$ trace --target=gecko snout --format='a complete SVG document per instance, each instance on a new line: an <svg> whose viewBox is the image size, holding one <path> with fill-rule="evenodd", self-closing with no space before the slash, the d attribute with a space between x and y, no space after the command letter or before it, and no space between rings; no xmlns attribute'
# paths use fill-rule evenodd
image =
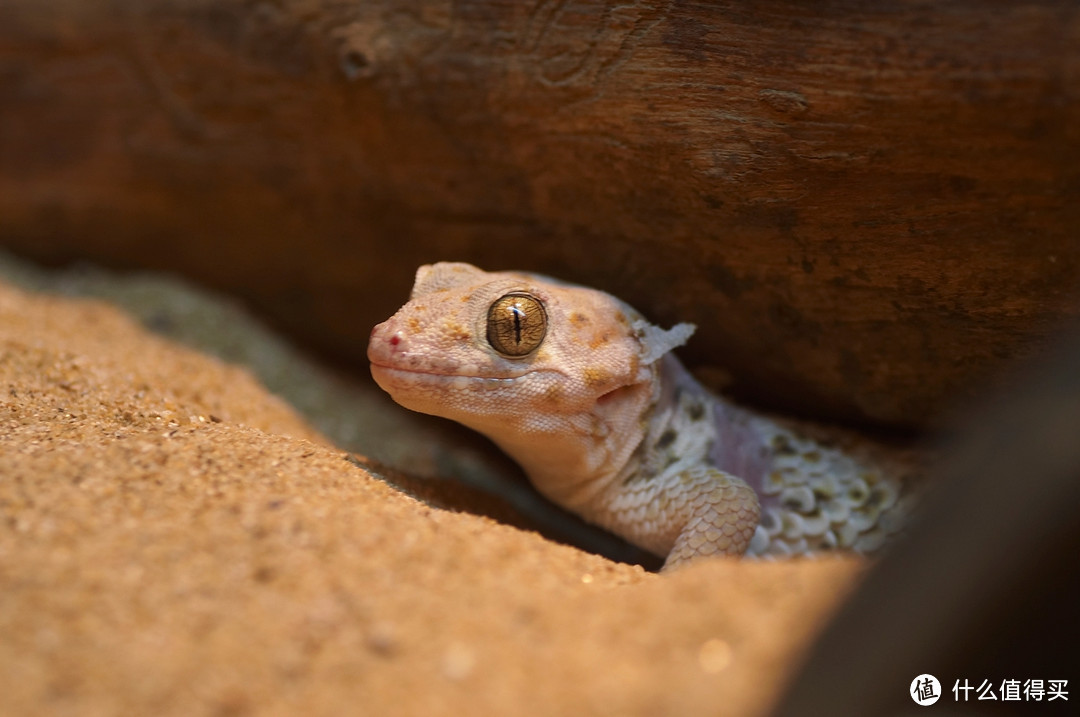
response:
<svg viewBox="0 0 1080 717"><path fill-rule="evenodd" d="M388 320L373 327L370 334L367 353L369 360L376 362L383 362L403 352L405 348L402 331L398 330L392 321Z"/></svg>

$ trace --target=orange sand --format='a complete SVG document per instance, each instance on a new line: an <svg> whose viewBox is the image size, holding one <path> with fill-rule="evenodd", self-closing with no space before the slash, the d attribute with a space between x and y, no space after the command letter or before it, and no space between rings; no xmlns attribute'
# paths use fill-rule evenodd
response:
<svg viewBox="0 0 1080 717"><path fill-rule="evenodd" d="M850 559L765 563L710 560L665 577L609 561L482 517L430 508L375 479L305 424L289 406L263 389L246 371L153 336L105 303L27 294L0 283L0 714L265 715L762 714L812 638L860 573L863 563Z"/></svg>

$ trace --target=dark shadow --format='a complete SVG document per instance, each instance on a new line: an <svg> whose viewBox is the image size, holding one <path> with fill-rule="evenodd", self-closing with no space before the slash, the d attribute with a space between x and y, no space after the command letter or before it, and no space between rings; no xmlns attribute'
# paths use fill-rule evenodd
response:
<svg viewBox="0 0 1080 717"><path fill-rule="evenodd" d="M922 710L907 693L913 680L922 673L933 674L942 684L937 713L970 714L1075 714L1076 693L1055 701L1026 699L1022 689L1025 680L1069 680L1065 690L1075 690L1080 651L1080 480L1080 332L1048 359L1017 374L1012 394L968 413L968 424L930 480L931 489L906 538L893 546L829 625L772 715L778 717L915 714ZM1021 681L1020 701L1002 701L1004 680ZM985 679L998 700L977 700Z"/></svg>

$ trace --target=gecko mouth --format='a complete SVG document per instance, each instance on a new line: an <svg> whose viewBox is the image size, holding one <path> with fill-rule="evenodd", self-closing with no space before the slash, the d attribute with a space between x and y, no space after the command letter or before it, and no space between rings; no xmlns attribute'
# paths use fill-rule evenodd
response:
<svg viewBox="0 0 1080 717"><path fill-rule="evenodd" d="M502 377L482 376L463 373L454 373L433 371L427 370L423 371L371 362L371 370L378 383L378 374L382 374L391 379L398 378L413 382L458 381L464 383L472 382L499 383L511 382L530 375L552 371L529 370L519 374Z"/></svg>

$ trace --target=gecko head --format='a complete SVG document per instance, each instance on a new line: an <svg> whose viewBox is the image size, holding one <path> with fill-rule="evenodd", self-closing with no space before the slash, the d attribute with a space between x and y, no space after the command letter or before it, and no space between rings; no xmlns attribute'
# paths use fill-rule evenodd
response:
<svg viewBox="0 0 1080 717"><path fill-rule="evenodd" d="M410 300L396 314L373 329L367 351L374 378L401 406L455 420L482 432L502 444L525 437L585 430L601 412L612 410L621 390L647 382L653 374L653 363L671 346L682 342L689 333L665 332L648 324L635 310L608 294L537 275L513 272L486 272L468 264L442 263L419 268Z"/></svg>

